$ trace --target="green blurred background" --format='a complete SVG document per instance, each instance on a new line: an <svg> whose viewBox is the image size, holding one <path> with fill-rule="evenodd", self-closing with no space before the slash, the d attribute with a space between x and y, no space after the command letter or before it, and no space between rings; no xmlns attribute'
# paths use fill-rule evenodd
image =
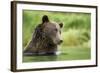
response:
<svg viewBox="0 0 100 73"><path fill-rule="evenodd" d="M42 22L41 19L42 21L42 16L44 15L48 15L49 19L52 21L54 21L58 23L62 22L64 25L63 29L62 30L61 36L62 36L61 38L63 39L63 43L58 47L58 50L62 53L56 56L23 56L23 62L27 62L48 61L53 61L70 60L81 60L90 59L91 57L91 45L90 41L91 43L90 37L91 39L90 33L91 35L91 14L89 13L83 13L67 12L59 12L43 11L37 11L27 10L23 10L23 48L25 48L25 47L30 40L32 36L32 34L36 26Z"/></svg>

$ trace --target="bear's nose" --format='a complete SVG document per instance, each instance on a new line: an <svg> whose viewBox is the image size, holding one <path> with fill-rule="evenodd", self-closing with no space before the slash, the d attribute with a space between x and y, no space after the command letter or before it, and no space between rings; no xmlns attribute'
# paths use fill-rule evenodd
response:
<svg viewBox="0 0 100 73"><path fill-rule="evenodd" d="M63 41L64 40L60 40L58 44L61 44Z"/></svg>
<svg viewBox="0 0 100 73"><path fill-rule="evenodd" d="M60 43L64 42L62 41L64 40L60 40Z"/></svg>

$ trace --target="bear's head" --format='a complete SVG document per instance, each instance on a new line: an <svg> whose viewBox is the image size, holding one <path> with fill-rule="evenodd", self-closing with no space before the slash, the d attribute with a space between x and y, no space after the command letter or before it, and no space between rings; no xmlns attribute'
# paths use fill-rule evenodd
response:
<svg viewBox="0 0 100 73"><path fill-rule="evenodd" d="M58 45L62 43L63 42L61 38L61 30L63 26L63 23L59 23L58 25L58 23L49 21L49 19L47 15L44 15L42 18L42 30L43 32L46 36L47 37L50 39L53 44Z"/></svg>

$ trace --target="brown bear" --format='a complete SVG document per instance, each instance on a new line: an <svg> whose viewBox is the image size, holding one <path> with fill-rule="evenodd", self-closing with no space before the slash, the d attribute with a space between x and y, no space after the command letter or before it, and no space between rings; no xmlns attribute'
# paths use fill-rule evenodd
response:
<svg viewBox="0 0 100 73"><path fill-rule="evenodd" d="M47 15L44 15L42 18L42 23L38 25L35 29L34 33L33 33L31 41L29 42L24 51L24 55L55 55L57 51L57 46L62 43L61 36L61 29L63 26L63 24L62 23L58 24L54 22L49 21L49 19Z"/></svg>

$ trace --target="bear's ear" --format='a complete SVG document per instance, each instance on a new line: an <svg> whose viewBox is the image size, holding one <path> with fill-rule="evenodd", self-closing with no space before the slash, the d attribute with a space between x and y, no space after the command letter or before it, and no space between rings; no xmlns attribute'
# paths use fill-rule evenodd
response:
<svg viewBox="0 0 100 73"><path fill-rule="evenodd" d="M61 29L63 27L63 23L61 23L59 25Z"/></svg>
<svg viewBox="0 0 100 73"><path fill-rule="evenodd" d="M49 22L48 16L46 15L45 14L42 18L42 23L47 22Z"/></svg>

